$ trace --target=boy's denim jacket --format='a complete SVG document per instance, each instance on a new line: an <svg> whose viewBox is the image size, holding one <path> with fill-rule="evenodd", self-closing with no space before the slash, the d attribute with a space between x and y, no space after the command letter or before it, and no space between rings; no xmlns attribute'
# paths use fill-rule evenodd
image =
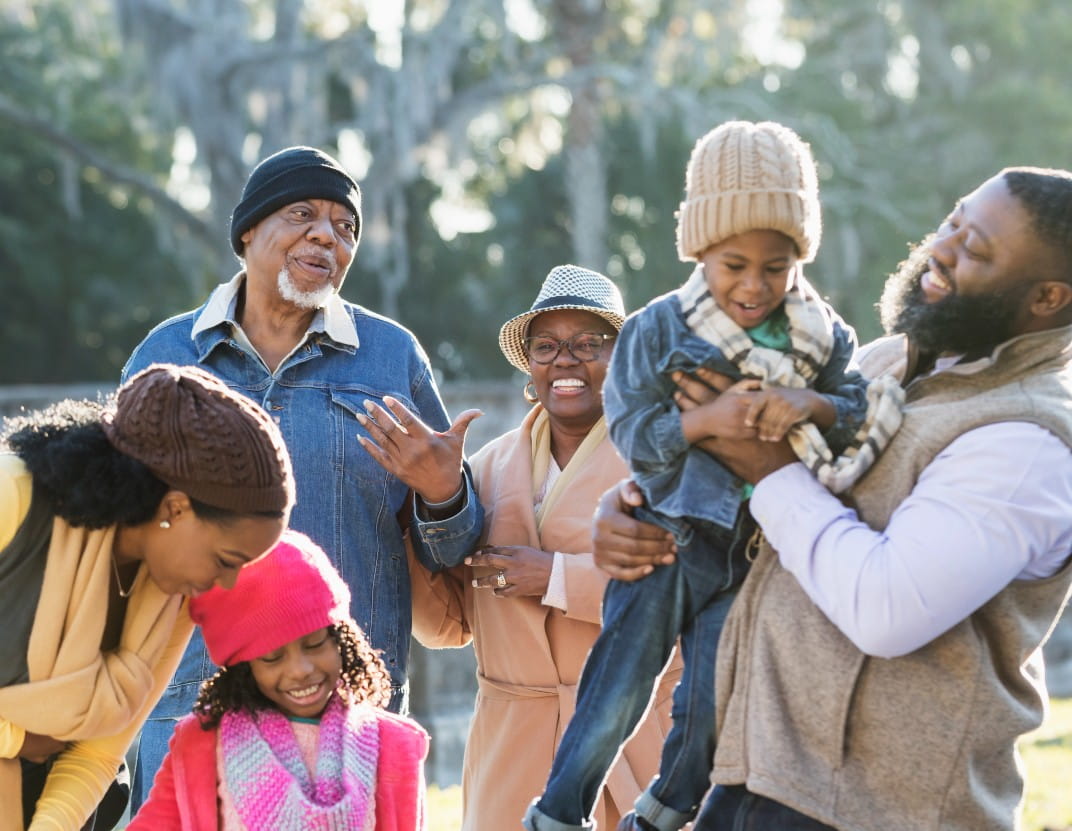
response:
<svg viewBox="0 0 1072 831"><path fill-rule="evenodd" d="M395 322L347 302L342 303L358 332L359 346L336 342L315 320L312 328L318 330L273 373L235 341L227 322L191 334L204 307L158 324L135 350L123 370L124 379L156 361L201 366L262 406L277 421L291 455L297 494L289 525L311 537L324 548L352 591L351 613L375 648L381 649L395 689L395 702L405 682L411 635L411 595L406 552L398 517L409 492L406 485L385 471L358 443L358 435L368 435L355 416L366 413L362 402L369 399L382 406L385 394L397 398L434 430L447 430L449 421L425 354L413 335ZM467 502L458 515L443 521L421 522L411 510L410 537L422 562L433 570L458 564L476 546L484 515L466 466ZM214 672L197 631L171 686L152 716L178 717L190 712L201 680ZM233 300L228 317L233 321Z"/></svg>
<svg viewBox="0 0 1072 831"><path fill-rule="evenodd" d="M676 388L670 376L675 371L693 372L703 366L739 380L741 372L714 345L692 332L685 320L675 291L659 297L628 317L615 344L604 387L604 409L613 443L628 465L651 510L665 519L680 543L688 537L687 520L694 517L731 529L741 504L743 482L704 451L690 445L684 438L679 412L671 396ZM823 434L832 452L838 454L848 445L867 413L866 380L857 370L854 359L856 340L854 331L831 309L834 326L834 348L830 359L817 378L813 388L828 397L836 408L836 422Z"/></svg>

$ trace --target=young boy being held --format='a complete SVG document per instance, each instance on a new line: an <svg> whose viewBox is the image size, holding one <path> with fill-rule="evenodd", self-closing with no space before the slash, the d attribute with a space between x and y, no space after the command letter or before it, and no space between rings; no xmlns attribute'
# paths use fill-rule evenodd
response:
<svg viewBox="0 0 1072 831"><path fill-rule="evenodd" d="M673 695L673 726L664 743L660 770L618 828L676 831L693 818L706 790L714 745L714 670L719 635L731 602L747 568L749 542L755 529L747 508L748 488L699 447L705 439L739 433L741 395L748 406L744 423L762 439L779 440L788 433L793 449L823 483L840 493L869 466L900 424L901 390L890 378L867 383L854 366L855 334L804 279L801 266L815 258L821 231L817 177L810 149L791 129L775 123L733 121L720 125L696 142L686 173L686 197L678 213L677 245L681 259L699 263L683 287L654 300L625 321L603 387L610 434L645 497L647 507L637 514L672 531L678 548L675 562L636 582L610 581L603 600L603 630L588 655L579 685L577 706L555 758L545 791L531 806L523 822L530 831L589 829L592 803L619 748L647 708L654 684L680 636L686 669ZM676 373L718 372L739 382L713 401L681 412L674 402Z"/></svg>

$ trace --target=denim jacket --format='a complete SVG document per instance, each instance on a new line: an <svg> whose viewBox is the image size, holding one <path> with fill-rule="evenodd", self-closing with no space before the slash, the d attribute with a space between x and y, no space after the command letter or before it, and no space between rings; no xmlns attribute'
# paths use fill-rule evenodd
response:
<svg viewBox="0 0 1072 831"><path fill-rule="evenodd" d="M626 319L614 348L604 387L604 409L612 441L628 464L652 511L667 520L666 525L682 543L688 539L687 519L694 518L732 528L741 503L743 482L704 451L690 445L685 439L678 410L671 396L676 388L670 376L679 370L689 373L703 366L739 380L742 373L712 344L691 331L685 320L675 291L656 298ZM834 348L830 359L817 378L813 388L829 397L836 410L835 423L823 434L832 452L838 455L850 442L867 413L866 380L856 369L853 359L856 343L855 333L831 310L834 326Z"/></svg>
<svg viewBox="0 0 1072 831"><path fill-rule="evenodd" d="M328 315L318 311L306 340L273 373L234 336L234 295L245 276L241 274L218 288L201 309L168 319L153 329L132 354L123 370L124 379L154 362L200 365L261 405L278 423L291 455L298 497L289 524L322 545L352 591L351 613L376 648L381 649L395 689L394 702L401 701L410 647L411 597L406 554L398 516L408 493L406 485L383 469L359 444L358 435L368 435L356 418L367 399L383 406L384 395L393 395L437 431L450 425L425 353L411 333L393 321L336 297ZM409 533L422 563L434 570L456 565L476 546L484 515L466 467L467 505L455 516L444 521L421 522L413 510ZM168 691L153 713L153 717L180 717L191 711L200 681L215 672L197 630Z"/></svg>

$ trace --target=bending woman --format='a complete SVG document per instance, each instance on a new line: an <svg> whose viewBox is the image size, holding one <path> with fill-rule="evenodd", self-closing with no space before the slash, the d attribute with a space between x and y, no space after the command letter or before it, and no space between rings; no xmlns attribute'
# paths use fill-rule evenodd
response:
<svg viewBox="0 0 1072 831"><path fill-rule="evenodd" d="M600 629L602 595L608 579L592 563L592 518L599 496L627 470L607 436L601 392L613 343L625 316L619 290L605 276L571 265L552 269L531 309L507 321L500 333L499 345L512 365L531 376L525 394L533 406L519 427L490 442L471 459L476 487L485 511L484 544L459 568L433 575L411 559L414 599L414 634L426 647L460 646L473 641L478 667L478 695L465 753L463 787L463 831L494 831L519 827L528 804L542 788L574 704L581 667ZM676 655L655 693L654 704L610 772L595 812L599 828L613 828L656 771L663 738L669 728L670 695L682 668Z"/></svg>
<svg viewBox="0 0 1072 831"><path fill-rule="evenodd" d="M279 431L263 410L199 368L154 365L130 379L109 404L67 401L8 423L0 452L0 728L0 831L93 828L93 814L117 772L130 742L170 679L192 629L184 600L217 585L232 586L240 568L274 546L285 526L294 497L290 462Z"/></svg>

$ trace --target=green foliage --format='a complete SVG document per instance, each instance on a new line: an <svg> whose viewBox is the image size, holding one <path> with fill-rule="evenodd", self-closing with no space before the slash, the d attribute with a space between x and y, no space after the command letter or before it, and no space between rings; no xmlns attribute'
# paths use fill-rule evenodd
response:
<svg viewBox="0 0 1072 831"><path fill-rule="evenodd" d="M161 257L162 242L150 218L151 206L132 197L131 190L108 182L94 169L71 164L61 153L26 130L2 129L0 137L0 293L4 297L0 346L7 358L0 365L0 383L35 383L114 378L131 348L154 322L173 312L188 299L188 289L179 263ZM108 148L109 154L151 169L167 165L166 156L134 132L120 102L109 94L106 75L116 67L105 44L83 42L70 17L57 8L43 9L32 31L0 15L0 39L5 77L4 93L40 117L64 126L81 141Z"/></svg>
<svg viewBox="0 0 1072 831"><path fill-rule="evenodd" d="M527 170L520 178L508 180L503 192L487 194L495 225L486 232L460 235L449 241L440 239L426 208L431 195L425 187L414 187L409 194L412 220L408 230L413 261L411 302L403 301L399 318L417 332L436 366L446 377L457 379L507 377L513 372L497 345L498 330L507 319L530 308L548 271L554 266L569 261L568 206L562 189L561 164L557 159L542 171Z"/></svg>
<svg viewBox="0 0 1072 831"><path fill-rule="evenodd" d="M570 197L563 156L553 150L537 165L517 150L558 118L565 132L568 118L540 97L562 73L587 67L599 84L599 138L607 185L606 263L586 263L619 281L631 310L679 284L689 270L675 255L674 228L688 154L696 137L726 118L776 119L792 126L811 143L820 166L825 238L809 276L867 340L880 333L874 304L885 277L962 195L1006 164L1072 167L1072 107L1064 65L1072 47L1072 5L1058 0L882 0L868 5L835 0L787 0L774 48L753 50L744 34L748 3L724 0L701 7L684 0L615 0L577 26L592 37L585 51L566 36L568 3L533 5L552 18L543 36L525 39L508 30L500 3L471 0L448 8L464 60L444 63L443 85L420 89L374 60L362 5L313 0L301 5L304 45L346 17L355 49L338 50L327 39L296 57L293 72L263 56L288 40L264 35L287 4L245 3L248 18L227 16L227 26L258 25L243 42L249 62L198 96L212 75L191 73L173 107L161 92L159 64L142 65L140 55L201 31L189 4L42 0L20 15L0 12L0 97L50 125L52 136L0 122L0 265L6 302L0 348L29 358L5 363L0 382L114 377L124 356L152 322L195 305L229 266L221 224L245 170L233 151L244 135L252 148L273 124L272 141L309 140L331 149L340 130L389 122L407 107L438 113L441 132L405 134L408 141L433 143L453 172L465 164L464 195L495 218L488 230L442 239L428 208L444 196L443 163L423 169L425 146L391 156L397 133L387 130L369 139L374 155L366 189L380 194L404 180L407 223L386 229L411 260L400 286L379 265L392 255L368 234L343 292L375 310L396 308L447 378L506 377L511 371L497 350L496 333L503 320L527 308L548 269L574 259ZM88 163L79 148L122 164L158 186L171 168L176 128L200 115L185 108L250 91L236 82L247 75L265 75L265 86L234 104L232 129L199 136L199 174L218 191L207 211L221 245L192 238L155 197ZM404 63L437 59L417 27L403 31ZM405 5L414 18L433 21L443 4L419 1ZM302 82L320 52L331 66L330 75ZM142 51L122 40L115 21L143 35ZM320 114L326 123L311 129L308 115ZM561 98L576 90L562 80Z"/></svg>

